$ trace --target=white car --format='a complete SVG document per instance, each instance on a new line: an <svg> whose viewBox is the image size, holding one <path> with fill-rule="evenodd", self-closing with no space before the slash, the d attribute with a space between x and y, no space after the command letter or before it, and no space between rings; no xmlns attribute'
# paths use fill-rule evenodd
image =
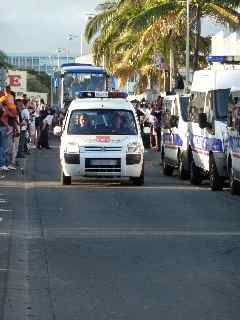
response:
<svg viewBox="0 0 240 320"><path fill-rule="evenodd" d="M126 99L120 98L88 98L74 100L69 107L64 123L63 128L55 127L55 134L61 133L60 160L61 164L61 181L63 185L70 185L73 177L115 178L130 178L135 185L142 185L144 182L144 148L134 107Z"/></svg>

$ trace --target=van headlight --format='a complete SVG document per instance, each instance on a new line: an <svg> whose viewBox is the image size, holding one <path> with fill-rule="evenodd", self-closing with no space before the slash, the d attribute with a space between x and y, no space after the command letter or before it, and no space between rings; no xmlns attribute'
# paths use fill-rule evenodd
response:
<svg viewBox="0 0 240 320"><path fill-rule="evenodd" d="M65 153L72 154L79 154L80 150L79 145L76 143L68 143L65 148Z"/></svg>
<svg viewBox="0 0 240 320"><path fill-rule="evenodd" d="M128 144L127 147L127 153L141 153L141 145L139 143L135 142Z"/></svg>

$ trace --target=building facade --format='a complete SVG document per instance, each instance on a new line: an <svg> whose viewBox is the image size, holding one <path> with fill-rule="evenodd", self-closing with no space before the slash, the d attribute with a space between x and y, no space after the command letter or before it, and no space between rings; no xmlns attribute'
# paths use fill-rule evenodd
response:
<svg viewBox="0 0 240 320"><path fill-rule="evenodd" d="M8 54L7 62L12 65L18 67L16 68L25 69L32 69L38 72L44 72L50 75L52 75L54 71L56 71L61 64L66 63L71 63L75 62L75 57L66 56L60 55L54 55L49 56L39 55L28 55Z"/></svg>

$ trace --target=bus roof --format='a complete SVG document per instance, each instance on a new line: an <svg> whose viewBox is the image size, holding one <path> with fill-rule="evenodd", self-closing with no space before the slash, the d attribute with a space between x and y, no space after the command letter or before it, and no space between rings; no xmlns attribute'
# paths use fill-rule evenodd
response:
<svg viewBox="0 0 240 320"><path fill-rule="evenodd" d="M72 64L65 64L61 65L61 71L64 73L91 73L100 74L104 74L107 72L103 69L105 68L93 66L89 64L78 64L74 63Z"/></svg>

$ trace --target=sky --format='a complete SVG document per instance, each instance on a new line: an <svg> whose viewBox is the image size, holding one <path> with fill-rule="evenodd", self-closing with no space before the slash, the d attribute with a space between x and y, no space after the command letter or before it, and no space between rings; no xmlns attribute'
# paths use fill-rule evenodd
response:
<svg viewBox="0 0 240 320"><path fill-rule="evenodd" d="M0 49L7 53L43 53L54 54L58 48L68 48L70 55L75 55L80 54L80 35L83 30L87 20L87 14L93 13L98 3L103 2L99 0L10 0L0 0L0 10L1 14L0 21L0 39L4 39L0 45ZM69 32L76 36L72 41L68 40Z"/></svg>
<svg viewBox="0 0 240 320"><path fill-rule="evenodd" d="M84 31L84 27L87 21L87 14L93 13L97 5L104 1L98 0L10 0L0 0L0 10L1 14L0 21L0 39L4 39L0 45L0 49L7 53L25 53L38 54L42 53L51 55L55 55L57 48L63 48L68 50L69 54L73 56L80 55L80 34ZM210 29L210 33L216 32L216 28L210 27L205 25L205 35ZM68 36L71 32L75 37L72 41L68 40ZM85 43L84 50L86 54L88 50Z"/></svg>

